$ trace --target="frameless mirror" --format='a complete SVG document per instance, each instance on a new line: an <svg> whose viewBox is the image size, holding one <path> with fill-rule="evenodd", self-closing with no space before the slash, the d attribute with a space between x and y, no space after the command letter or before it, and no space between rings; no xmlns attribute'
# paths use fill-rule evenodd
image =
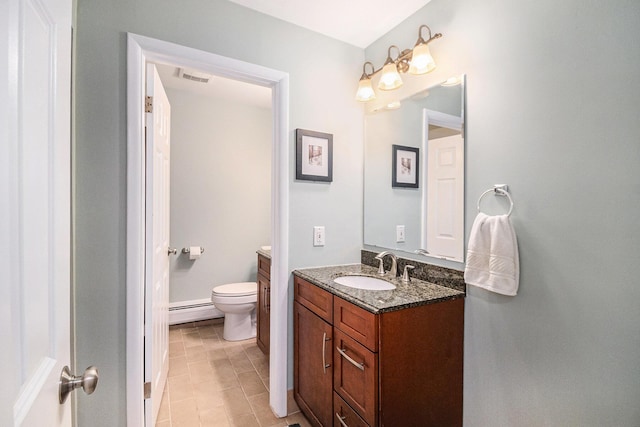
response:
<svg viewBox="0 0 640 427"><path fill-rule="evenodd" d="M464 261L464 116L465 76L462 75L434 85L411 95L396 103L391 103L365 115L364 180L364 245L422 254L459 262Z"/></svg>

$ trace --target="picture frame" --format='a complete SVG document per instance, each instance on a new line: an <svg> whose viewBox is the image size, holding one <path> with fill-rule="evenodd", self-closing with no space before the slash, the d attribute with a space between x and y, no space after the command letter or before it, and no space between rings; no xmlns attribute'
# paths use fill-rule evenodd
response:
<svg viewBox="0 0 640 427"><path fill-rule="evenodd" d="M296 129L296 180L301 180L325 182L332 182L333 144L333 134L301 129Z"/></svg>
<svg viewBox="0 0 640 427"><path fill-rule="evenodd" d="M397 188L419 188L419 148L397 145L393 144L392 147L392 187Z"/></svg>

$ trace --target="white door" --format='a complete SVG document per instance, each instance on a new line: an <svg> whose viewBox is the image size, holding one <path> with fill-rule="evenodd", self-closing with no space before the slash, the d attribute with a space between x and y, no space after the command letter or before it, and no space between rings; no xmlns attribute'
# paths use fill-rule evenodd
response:
<svg viewBox="0 0 640 427"><path fill-rule="evenodd" d="M461 135L453 135L428 141L428 164L427 171L428 175L427 202L428 209L427 216L427 250L432 255L462 262L464 246L464 208L464 141Z"/></svg>
<svg viewBox="0 0 640 427"><path fill-rule="evenodd" d="M71 426L71 400L59 403L58 384L62 368L70 363L70 232L70 140L71 30L72 2L68 0L17 0L0 3L0 170L0 289L0 322L2 326L2 345L0 367L2 373L0 426Z"/></svg>
<svg viewBox="0 0 640 427"><path fill-rule="evenodd" d="M170 169L170 105L154 64L147 64L147 97L151 97L151 107L146 110L146 154L147 160L146 183L146 237L147 235L145 286L145 383L150 383L150 397L145 402L145 422L148 427L154 426L157 417L168 372L168 312L169 290L169 235L170 217L169 213Z"/></svg>

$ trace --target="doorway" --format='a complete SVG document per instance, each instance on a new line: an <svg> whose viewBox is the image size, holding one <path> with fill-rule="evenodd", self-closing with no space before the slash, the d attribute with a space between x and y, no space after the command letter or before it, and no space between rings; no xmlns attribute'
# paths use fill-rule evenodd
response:
<svg viewBox="0 0 640 427"><path fill-rule="evenodd" d="M171 144L169 191L170 207L169 224L171 245L175 250L168 257L170 274L169 299L169 325L206 319L210 316L219 317L224 314L212 306L210 295L212 287L230 283L256 281L257 267L256 250L270 244L271 183L272 91L270 87L239 81L186 68L179 64L154 63L170 104ZM191 247L199 247L202 253L193 257L189 252ZM154 107L152 115L157 113Z"/></svg>
<svg viewBox="0 0 640 427"><path fill-rule="evenodd" d="M272 161L271 232L272 254L271 279L272 283L271 308L270 405L276 415L283 417L287 415L287 335L288 241L288 185L289 181L288 136L288 74L279 71L194 49L133 34L128 34L128 94L127 211L127 419L128 425L144 425L144 334L144 302L145 192L144 114L145 63L150 62L172 63L208 72L217 75L272 88L273 126L271 157Z"/></svg>

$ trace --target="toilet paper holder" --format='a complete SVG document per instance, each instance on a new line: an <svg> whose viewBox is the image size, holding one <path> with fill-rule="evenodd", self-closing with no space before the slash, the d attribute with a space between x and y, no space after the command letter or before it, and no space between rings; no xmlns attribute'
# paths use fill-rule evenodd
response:
<svg viewBox="0 0 640 427"><path fill-rule="evenodd" d="M182 253L185 254L189 254L190 252L190 248L184 247L186 248L182 248ZM204 253L204 247L200 247L200 253Z"/></svg>

